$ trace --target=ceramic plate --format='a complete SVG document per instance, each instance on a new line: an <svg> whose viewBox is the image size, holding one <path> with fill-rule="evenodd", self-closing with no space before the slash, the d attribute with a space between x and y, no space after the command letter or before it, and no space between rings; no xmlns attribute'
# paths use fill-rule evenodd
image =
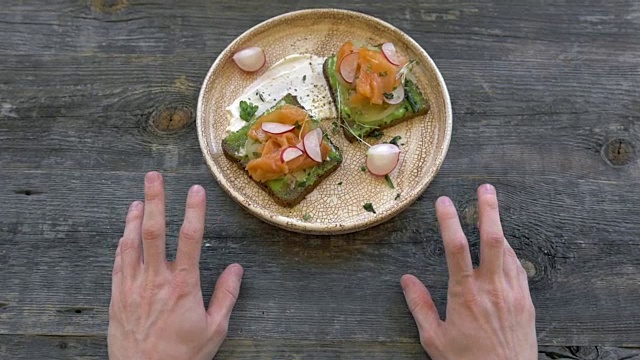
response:
<svg viewBox="0 0 640 360"><path fill-rule="evenodd" d="M389 220L405 209L423 193L438 171L448 150L452 128L452 115L449 97L444 81L436 66L424 49L407 35L391 25L373 17L355 12L331 9L315 9L288 13L268 20L250 29L235 40L221 53L208 72L200 92L197 111L197 128L200 145L208 166L222 188L237 202L251 213L267 222L291 231L319 234L334 234L358 231ZM341 132L329 135L342 151L344 160L342 166L325 180L297 206L290 208L279 206L235 164L224 157L220 142L226 135L226 129L229 124L225 110L253 81L271 65L290 54L312 54L325 57L334 54L346 40L359 40L372 44L393 42L398 50L410 58L418 60L413 72L422 91L428 100L431 108L427 115L418 117L385 130L381 141L387 141L396 135L401 135L401 161L392 175L395 189L391 189L384 179L361 171L365 158L366 146L359 143L352 144L346 141ZM242 71L230 59L236 51L249 46L260 46L267 55L267 65L257 73L250 74ZM372 203L376 213L367 212L362 206L366 203Z"/></svg>

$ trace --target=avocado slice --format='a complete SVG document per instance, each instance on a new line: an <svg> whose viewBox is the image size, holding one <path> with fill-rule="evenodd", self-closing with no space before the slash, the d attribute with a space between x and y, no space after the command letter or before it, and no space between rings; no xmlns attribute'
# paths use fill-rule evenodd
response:
<svg viewBox="0 0 640 360"><path fill-rule="evenodd" d="M399 104L370 105L364 108L349 107L349 99L355 92L354 86L345 82L338 72L337 56L333 55L326 60L323 68L325 77L329 85L340 120L348 128L344 130L345 137L352 142L358 138L363 138L370 135L374 130L387 128L401 122L426 113L429 109L429 103L415 82L407 78L404 83L405 97Z"/></svg>
<svg viewBox="0 0 640 360"><path fill-rule="evenodd" d="M331 149L327 159L316 166L291 174L287 174L281 178L270 180L263 183L255 181L261 187L270 194L277 203L286 207L293 207L303 200L305 196L318 186L322 181L339 167L342 162L342 154L340 150L329 138L325 132L323 140ZM262 114L253 117L239 130L228 135L222 142L222 149L225 156L244 170L251 159L260 155L247 153L245 149L248 139L248 131L261 117L287 104L296 106L304 109L300 104L295 96L287 94L271 108Z"/></svg>

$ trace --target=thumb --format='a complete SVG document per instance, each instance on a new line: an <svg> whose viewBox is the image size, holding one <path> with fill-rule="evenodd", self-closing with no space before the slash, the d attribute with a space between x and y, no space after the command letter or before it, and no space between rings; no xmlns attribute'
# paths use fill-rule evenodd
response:
<svg viewBox="0 0 640 360"><path fill-rule="evenodd" d="M432 342L442 321L441 321L436 307L429 292L422 282L414 276L406 274L401 279L401 284L408 307L413 316L419 330L421 341L428 344Z"/></svg>
<svg viewBox="0 0 640 360"><path fill-rule="evenodd" d="M241 265L237 264L230 264L223 272L217 280L213 294L211 298L207 312L213 326L218 327L225 334L228 327L229 319L239 294L243 273L243 269Z"/></svg>

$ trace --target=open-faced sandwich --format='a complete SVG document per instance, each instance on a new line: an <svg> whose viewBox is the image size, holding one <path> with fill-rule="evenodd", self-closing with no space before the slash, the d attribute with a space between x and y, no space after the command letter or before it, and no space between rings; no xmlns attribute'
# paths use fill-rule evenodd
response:
<svg viewBox="0 0 640 360"><path fill-rule="evenodd" d="M222 148L226 157L246 170L250 177L272 196L275 201L282 206L291 207L299 203L304 197L318 186L323 179L335 171L342 162L342 154L322 130L318 122L302 107L294 96L287 94L272 107L259 116L253 115L242 128L229 134L222 142ZM245 101L239 106L250 107Z"/></svg>
<svg viewBox="0 0 640 360"><path fill-rule="evenodd" d="M324 64L323 71L330 88L346 138L351 141L371 135L377 130L384 129L429 111L429 104L417 85L411 71L413 63L397 52L392 42L376 46L359 46L348 40L335 55L328 57Z"/></svg>

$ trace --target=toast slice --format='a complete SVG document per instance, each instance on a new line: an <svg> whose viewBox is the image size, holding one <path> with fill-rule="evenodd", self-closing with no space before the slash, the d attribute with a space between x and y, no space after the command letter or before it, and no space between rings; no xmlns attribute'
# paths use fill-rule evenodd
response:
<svg viewBox="0 0 640 360"><path fill-rule="evenodd" d="M343 132L348 141L353 142L360 138L364 138L375 134L376 130L380 130L391 127L397 124L428 112L430 107L428 100L424 97L416 83L412 79L412 75L407 76L404 82L405 98L399 104L393 105L385 104L379 105L374 113L364 114L357 108L349 105L350 96L355 92L355 86L344 81L339 72L336 54L327 58L323 67L323 72L330 89L337 111L339 120L343 126Z"/></svg>
<svg viewBox="0 0 640 360"><path fill-rule="evenodd" d="M313 167L303 170L299 170L293 173L284 175L283 177L262 182L251 178L273 198L275 202L284 207L292 207L298 204L326 178L336 170L342 162L342 154L340 150L328 137L324 131L323 141L330 149L327 159ZM247 154L246 147L250 128L263 116L286 105L293 105L306 111L299 103L295 96L288 94L263 114L254 117L241 129L228 135L222 142L222 149L225 156L231 161L235 163L250 176L246 166L252 158L259 157L260 153L254 152Z"/></svg>

